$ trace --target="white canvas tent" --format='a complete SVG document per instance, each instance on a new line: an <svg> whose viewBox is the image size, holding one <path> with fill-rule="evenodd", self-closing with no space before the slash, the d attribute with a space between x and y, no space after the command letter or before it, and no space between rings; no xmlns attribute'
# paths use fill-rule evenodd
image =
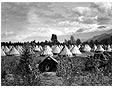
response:
<svg viewBox="0 0 113 88"><path fill-rule="evenodd" d="M81 55L82 54L77 46L76 45L71 49L71 53L77 55Z"/></svg>
<svg viewBox="0 0 113 88"><path fill-rule="evenodd" d="M67 56L72 57L72 54L66 45L65 45L61 52L60 53L61 56Z"/></svg>
<svg viewBox="0 0 113 88"><path fill-rule="evenodd" d="M106 51L111 52L112 52L112 49L110 45L109 46L108 44L107 49Z"/></svg>
<svg viewBox="0 0 113 88"><path fill-rule="evenodd" d="M10 49L6 46L5 46L3 51L7 54L9 54Z"/></svg>
<svg viewBox="0 0 113 88"><path fill-rule="evenodd" d="M105 50L101 47L103 46L99 45L96 50L97 51L99 51L104 52Z"/></svg>
<svg viewBox="0 0 113 88"><path fill-rule="evenodd" d="M49 46L45 46L43 52L42 50L41 55L47 56L45 55L49 56L53 56L52 50L51 50Z"/></svg>
<svg viewBox="0 0 113 88"><path fill-rule="evenodd" d="M31 47L30 50L30 54L35 54L35 53Z"/></svg>
<svg viewBox="0 0 113 88"><path fill-rule="evenodd" d="M1 56L6 56L5 52L1 49Z"/></svg>
<svg viewBox="0 0 113 88"><path fill-rule="evenodd" d="M88 52L92 51L91 50L91 48L87 43L84 47L83 51Z"/></svg>
<svg viewBox="0 0 113 88"><path fill-rule="evenodd" d="M95 44L92 49L94 51L96 51L97 47Z"/></svg>
<svg viewBox="0 0 113 88"><path fill-rule="evenodd" d="M40 50L42 51L43 49L41 45L39 45Z"/></svg>
<svg viewBox="0 0 113 88"><path fill-rule="evenodd" d="M46 45L42 48L45 49L46 48L50 50L51 52L52 50L52 48L48 45Z"/></svg>
<svg viewBox="0 0 113 88"><path fill-rule="evenodd" d="M80 46L82 45L78 45L78 48L82 47Z"/></svg>
<svg viewBox="0 0 113 88"><path fill-rule="evenodd" d="M52 52L55 54L59 54L61 50L57 45L54 47L53 46Z"/></svg>
<svg viewBox="0 0 113 88"><path fill-rule="evenodd" d="M9 56L10 55L20 56L20 54L17 49L13 46L9 52Z"/></svg>
<svg viewBox="0 0 113 88"><path fill-rule="evenodd" d="M1 49L4 50L4 46L1 46Z"/></svg>
<svg viewBox="0 0 113 88"><path fill-rule="evenodd" d="M11 47L13 46L9 46L9 49L13 48Z"/></svg>
<svg viewBox="0 0 113 88"><path fill-rule="evenodd" d="M35 51L41 52L40 51L42 50L38 47L40 46L36 46L34 50Z"/></svg>
<svg viewBox="0 0 113 88"><path fill-rule="evenodd" d="M63 48L63 46L61 45L59 45L60 50L64 49Z"/></svg>
<svg viewBox="0 0 113 88"><path fill-rule="evenodd" d="M75 46L71 45L69 46L69 50L70 50Z"/></svg>
<svg viewBox="0 0 113 88"><path fill-rule="evenodd" d="M52 51L56 46L57 45L52 45L51 47Z"/></svg>
<svg viewBox="0 0 113 88"><path fill-rule="evenodd" d="M21 47L20 46L16 46L18 47L16 48L21 55L23 51Z"/></svg>

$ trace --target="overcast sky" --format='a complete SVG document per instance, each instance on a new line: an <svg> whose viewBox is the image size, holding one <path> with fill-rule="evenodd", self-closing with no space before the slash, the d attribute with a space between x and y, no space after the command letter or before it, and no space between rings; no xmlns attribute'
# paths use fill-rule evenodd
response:
<svg viewBox="0 0 113 88"><path fill-rule="evenodd" d="M92 3L94 2L58 2L60 3L52 2L33 2L35 3L29 2L15 2L17 3L9 2L5 2L1 4L1 15L2 13L1 22L2 25L1 32L2 41L27 41L31 39L36 38L40 41L44 41L46 39L50 39L50 36L53 34L57 34L57 36L70 34L73 33L84 32L88 32L97 30L101 31L110 29L111 28L112 20L112 15L111 6L112 6L110 2L108 3L109 2L104 3L100 2ZM101 27L104 26L103 28Z"/></svg>

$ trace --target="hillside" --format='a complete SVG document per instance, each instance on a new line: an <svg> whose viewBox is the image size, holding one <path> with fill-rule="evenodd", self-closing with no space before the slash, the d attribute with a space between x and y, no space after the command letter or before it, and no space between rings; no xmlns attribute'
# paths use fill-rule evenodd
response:
<svg viewBox="0 0 113 88"><path fill-rule="evenodd" d="M106 33L102 34L95 36L88 40L88 42L91 40L95 41L96 40L100 41L99 42L105 39L109 39L112 35L112 33Z"/></svg>
<svg viewBox="0 0 113 88"><path fill-rule="evenodd" d="M110 30L105 30L107 31L103 30L105 31L97 31L89 32L79 33L75 33L71 34L76 38L74 39L78 39L78 38L82 40L80 41L86 41L94 38L95 35L95 37L102 34L107 34L113 33L112 32L111 28ZM70 36L72 35L61 35L63 36L58 36L58 40L60 41L64 41L64 39L68 39L66 40L70 39ZM103 36L104 36L105 35L103 35ZM106 36L107 36L108 35L106 35Z"/></svg>

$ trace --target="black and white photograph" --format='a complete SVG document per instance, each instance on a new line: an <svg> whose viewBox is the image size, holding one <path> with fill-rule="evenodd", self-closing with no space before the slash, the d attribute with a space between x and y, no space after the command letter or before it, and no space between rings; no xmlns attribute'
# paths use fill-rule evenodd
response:
<svg viewBox="0 0 113 88"><path fill-rule="evenodd" d="M76 2L19 2L1 2L1 86L112 86L112 2L79 2L79 0Z"/></svg>

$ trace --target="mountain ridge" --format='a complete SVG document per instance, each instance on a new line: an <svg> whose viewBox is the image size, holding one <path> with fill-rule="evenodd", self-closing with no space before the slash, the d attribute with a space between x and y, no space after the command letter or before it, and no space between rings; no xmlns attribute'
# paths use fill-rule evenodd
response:
<svg viewBox="0 0 113 88"><path fill-rule="evenodd" d="M86 41L88 41L88 42L92 40L94 41L97 40L100 42L101 41L104 39L110 38L112 35L112 33L106 33L99 35L95 36L92 38Z"/></svg>
<svg viewBox="0 0 113 88"><path fill-rule="evenodd" d="M71 35L73 35L75 39L79 39L78 38L83 42L88 40L94 37L95 36L100 35L105 33L109 34L110 32L112 35L112 29L108 29L110 30L97 31L90 32L86 32L82 33L84 32L78 33L74 33L70 35L64 35L58 36L58 40L63 41L66 39L67 40L69 40Z"/></svg>

